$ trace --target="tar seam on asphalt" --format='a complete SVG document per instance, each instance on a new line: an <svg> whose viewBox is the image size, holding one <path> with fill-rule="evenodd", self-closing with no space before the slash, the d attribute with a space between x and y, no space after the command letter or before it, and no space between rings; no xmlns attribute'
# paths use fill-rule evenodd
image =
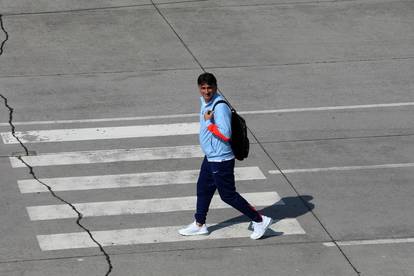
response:
<svg viewBox="0 0 414 276"><path fill-rule="evenodd" d="M90 230L80 223L80 222L83 217L82 213L79 212L73 204L67 201L55 193L50 186L38 179L34 171L33 167L28 164L28 163L24 161L21 155L16 156L29 170L30 175L37 181L48 189L51 195L55 198L71 207L78 217L75 223L88 234L90 238L99 248L99 249L105 257L108 265L108 269L105 276L108 276L111 272L113 268L110 257L107 252L103 248L103 247L93 236ZM25 152L26 156L29 156L29 150L15 134L15 127L13 123L13 115L14 109L8 105L8 99L1 94L0 93L0 97L3 98L5 106L9 109L9 123L11 127L11 132L13 137L18 141ZM3 53L3 47L6 41L8 40L9 36L3 25L2 15L0 15L0 24L1 28L6 35L6 39L1 43L0 48L0 57Z"/></svg>
<svg viewBox="0 0 414 276"><path fill-rule="evenodd" d="M47 188L52 196L71 207L73 211L77 214L78 217L76 221L76 224L87 233L92 241L98 246L100 251L102 252L105 257L108 264L108 269L105 276L108 276L111 272L113 267L111 261L110 257L107 252L103 248L103 247L93 236L90 230L80 223L80 222L83 217L82 213L79 212L74 205L56 194L50 186L38 179L34 172L33 167L23 160L22 155L16 156L29 170L30 176L31 174L34 179ZM15 134L15 127L12 122L14 109L9 106L6 98L0 93L0 97L4 99L5 105L9 110L9 123L11 127L13 136L20 144L24 149L27 157L29 156L29 152L27 148Z"/></svg>
<svg viewBox="0 0 414 276"><path fill-rule="evenodd" d="M165 14L162 14L158 7L154 2L153 0L150 0L152 4L158 13L163 19L167 24L186 49L203 71L205 72L205 69L186 44L178 34L171 24L164 15Z"/></svg>
<svg viewBox="0 0 414 276"><path fill-rule="evenodd" d="M376 62L400 60L410 60L414 59L414 56L408 56L404 57L388 57L382 58L362 59L342 60L320 61L303 62L285 63L254 64L247 64L243 65L243 64L231 66L209 66L203 67L203 71L209 70L220 69L255 68L273 67L296 66L302 66L320 64L352 63L369 62ZM140 70L139 71L133 70L105 71L97 71L79 72L67 73L31 74L9 75L1 75L0 78L4 78L33 77L75 76L89 75L94 74L117 74L126 73L149 72L157 72L180 71L189 71L198 69L201 66L197 64L199 67L175 68L174 67L168 68L159 68Z"/></svg>
<svg viewBox="0 0 414 276"><path fill-rule="evenodd" d="M297 195L304 205L308 210L314 217L318 222L327 234L331 240L331 241L337 248L352 268L356 273L357 275L361 275L361 273L355 266L331 234L326 227L319 218L309 206L306 201L300 194L293 184L282 170L278 164L277 166L277 164L266 150L262 144L257 138L254 134L252 130L248 128L251 134L258 143L258 144L275 166L282 176Z"/></svg>
<svg viewBox="0 0 414 276"><path fill-rule="evenodd" d="M63 13L73 13L89 11L111 10L119 9L136 8L148 6L152 6L151 2L145 4L137 4L127 5L113 6L89 8L80 9L58 10L45 11L33 12L19 12L21 13L14 12L4 13L5 16L15 16L36 15L56 14ZM159 5L165 5L185 3L198 2L209 1L207 0L191 0L187 1L176 1L163 3L159 3ZM356 1L354 0L345 0L348 1Z"/></svg>
<svg viewBox="0 0 414 276"><path fill-rule="evenodd" d="M262 144L257 138L254 134L252 130L248 128L249 131L254 138L258 143L261 149L264 151L266 155L280 172L282 176L298 196L304 205L308 210L315 218L330 238L332 243L334 243L336 247L347 261L357 275L361 274L353 264L334 238L329 232L327 228L323 225L322 221L319 219L306 202L306 200L300 195L299 191L295 188L293 184L288 178L281 170L281 169L266 150ZM187 45L179 35L172 25L162 13L155 3L151 0L151 2L154 6L154 7L160 15L165 21L190 54L194 58L195 62L199 65L202 71L206 72L205 67L203 67L201 63L195 56L192 52ZM228 101L222 92L219 90L220 94L223 96L226 101Z"/></svg>

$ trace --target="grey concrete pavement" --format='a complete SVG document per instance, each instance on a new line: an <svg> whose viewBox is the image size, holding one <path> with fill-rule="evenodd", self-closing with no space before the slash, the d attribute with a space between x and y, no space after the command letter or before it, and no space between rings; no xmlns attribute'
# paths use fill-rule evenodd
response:
<svg viewBox="0 0 414 276"><path fill-rule="evenodd" d="M5 0L0 3L0 7L4 14L11 14L34 13L43 13L64 12L76 10L99 9L113 8L127 6L149 5L152 3L148 0L106 0L102 1L94 0L85 2L78 0L60 0L56 1L42 0L35 3L31 1L26 0L16 1L9 0Z"/></svg>
<svg viewBox="0 0 414 276"><path fill-rule="evenodd" d="M303 194L313 194L315 203L319 201L321 209L315 211L337 240L375 239L375 237L385 237L392 232L392 237L406 237L409 232L411 236L414 223L410 215L403 211L410 209L410 199L413 195L410 188L413 175L411 168L401 168L397 170L383 169L352 171L288 174L289 178ZM302 168L322 168L327 167L406 163L412 161L413 142L412 137L374 138L308 142L269 144L264 145L267 150L283 169ZM334 224L327 221L331 219L335 220ZM337 215L337 209L341 215Z"/></svg>
<svg viewBox="0 0 414 276"><path fill-rule="evenodd" d="M34 75L126 71L133 71L141 69L158 69L197 68L196 64L188 53L155 10L147 6L126 9L83 11L72 13L47 14L4 17L4 24L11 35L7 45L8 51L2 57L2 65L0 69L0 75ZM149 33L148 26L152 29Z"/></svg>
<svg viewBox="0 0 414 276"><path fill-rule="evenodd" d="M181 1L167 0L147 1L0 1L0 14L9 36L0 59L0 92L14 109L13 118L17 131L116 127L196 122L197 116L164 116L197 113L199 101L194 81L203 67L217 75L221 90L239 111L248 111L356 105L374 105L368 108L245 115L251 134L251 156L236 166L257 166L267 179L238 182L239 192L277 192L285 204L260 207L265 214L277 219L295 218L306 234L292 235L286 233L256 241L245 238L231 238L204 240L104 246L113 266L112 275L325 275L412 276L414 272L411 262L413 245L412 197L413 167L301 173L271 174L276 170L414 163L414 140L413 105L402 105L414 102L414 6L412 1L381 0L335 1L231 0ZM83 232L73 219L31 221L25 207L62 203L49 193L21 193L17 184L18 180L31 179L28 168L12 168L8 157L25 151L19 144L5 144L0 143L0 275L107 275L109 265L98 248L91 248L42 251L36 236ZM38 178L48 178L191 170L198 170L201 158L176 159L40 166L33 169ZM197 145L197 135L168 136L25 144L35 154ZM192 196L195 192L194 184L171 184L158 186L63 191L56 193L70 203L149 199ZM84 217L81 224L93 231L184 225L192 221L192 210L155 213ZM214 209L209 213L209 222L247 222L238 212L230 209ZM2 104L0 111L0 132L9 132L9 110ZM326 247L325 242L361 241L373 243ZM93 119L140 117L154 117L97 122ZM374 107L386 103L403 103L392 107ZM381 239L388 239L387 244L375 244ZM76 120L68 124L57 120ZM5 33L0 30L0 39L5 39Z"/></svg>
<svg viewBox="0 0 414 276"><path fill-rule="evenodd" d="M413 258L412 244L404 244L399 246L378 245L374 247L365 246L344 248L345 252L351 256L353 262L367 275L413 275L413 266L410 260Z"/></svg>
<svg viewBox="0 0 414 276"><path fill-rule="evenodd" d="M162 275L166 273L173 275L245 275L253 274L264 275L274 275L278 273L285 275L310 275L314 276L343 275L354 275L347 264L337 252L325 249L321 247L317 248L308 244L294 244L292 245L281 245L280 249L284 251L284 255L277 256L272 246L250 247L210 249L197 249L181 251L177 253L168 252L151 252L143 254L138 253L115 255L113 261L115 266L114 275ZM95 265L100 261L98 257L87 258L80 257L53 261L48 260L28 262L21 264L0 264L0 271L12 276L24 274L32 276L49 275L95 275L101 275L105 273L102 267ZM246 255L252 256L242 266L240 262L244 260Z"/></svg>
<svg viewBox="0 0 414 276"><path fill-rule="evenodd" d="M205 67L215 67L242 66L272 64L288 64L322 62L349 60L362 60L413 57L412 38L413 20L411 16L412 2L350 2L340 1L333 3L302 4L280 6L276 5L210 8L202 9L160 7L167 18L196 56ZM209 29L209 39L204 39L203 29ZM379 22L387 22L387 28L382 27ZM194 24L187 24L190 20Z"/></svg>
<svg viewBox="0 0 414 276"><path fill-rule="evenodd" d="M131 73L95 74L34 77L2 78L3 94L16 103L15 107L16 113L15 121L44 120L87 119L160 115L191 113L197 113L199 101L197 96L188 97L187 91L193 91L195 83L194 76L200 73L200 69L194 70L155 72L151 71ZM61 105L56 105L56 100L62 101ZM36 95L36 101L33 101L33 95ZM3 116L2 120L7 120L7 116ZM22 110L26 112L17 112Z"/></svg>
<svg viewBox="0 0 414 276"><path fill-rule="evenodd" d="M179 114L198 112L198 98L188 93L194 91L195 77L200 73L200 69L190 70L148 71L143 72L125 73L49 76L1 78L3 93L14 104L16 121L83 119ZM413 101L414 73L412 60L389 60L389 61L318 64L287 66L261 66L245 68L214 69L220 82L220 87L238 110L254 110L366 104ZM2 122L8 122L8 116L1 116ZM59 105L55 104L57 100L61 101ZM32 101L35 94L37 101Z"/></svg>

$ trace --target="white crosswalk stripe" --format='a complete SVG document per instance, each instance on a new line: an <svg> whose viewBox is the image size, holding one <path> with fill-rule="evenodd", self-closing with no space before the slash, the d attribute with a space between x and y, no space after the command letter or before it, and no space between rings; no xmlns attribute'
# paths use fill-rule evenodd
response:
<svg viewBox="0 0 414 276"><path fill-rule="evenodd" d="M55 191L71 191L80 190L103 189L116 188L135 187L154 186L174 184L183 184L196 183L199 171L197 170L186 170L184 171L154 172L130 174L104 175L75 177L53 178L41 179L39 180L51 187ZM258 167L239 167L235 169L235 177L238 181L266 179L265 177ZM36 180L32 179L28 179L26 180L19 180L18 183L21 193L49 192L47 188Z"/></svg>
<svg viewBox="0 0 414 276"><path fill-rule="evenodd" d="M22 143L33 143L56 142L81 141L91 140L114 139L135 138L144 137L167 136L197 134L199 130L199 123L178 123L176 124L139 125L133 126L112 127L94 128L60 129L50 130L41 130L17 132L14 133L19 138ZM5 144L16 144L20 142L13 136L11 132L0 133Z"/></svg>
<svg viewBox="0 0 414 276"><path fill-rule="evenodd" d="M83 214L83 217L122 215L167 212L193 210L196 203L196 196L190 196L188 197L160 198L152 199L130 200L103 202L81 203L73 203L76 209ZM58 205L34 206L26 207L31 220L46 220L72 218L77 217L77 215L68 204L60 204ZM250 193L240 194L247 200L253 204L259 206L267 206L275 204L284 204L280 199L279 195L275 192L263 192L259 193ZM221 200L218 195L214 195L209 209L213 209L232 208Z"/></svg>
<svg viewBox="0 0 414 276"><path fill-rule="evenodd" d="M88 151L66 152L44 154L33 156L22 156L22 159L28 164L33 167L45 166L68 165L82 164L119 162L132 161L158 160L202 157L203 154L199 145L189 145L187 146L164 147L146 148L123 149ZM16 157L9 157L13 168L25 167L26 165Z"/></svg>
<svg viewBox="0 0 414 276"><path fill-rule="evenodd" d="M162 186L169 190L174 190L177 186L190 185L193 190L200 170L189 170L182 168L172 171L133 172L121 174L92 174L81 176L75 175L67 177L43 177L38 179L56 192L70 192L74 195L79 192L89 190L109 195L111 190L130 187L138 188ZM177 159L177 164L182 164L178 159L198 158L197 163L204 156L199 145L140 148L129 148L46 153L33 156L22 156L24 162L35 168L39 167L64 166L144 161L152 160L154 162L165 160ZM187 135L198 134L199 124L187 123L136 125L125 126L21 131L15 133L23 143L46 143L42 146L47 147L47 142L61 143L63 149L66 142L77 141L114 140L117 144L120 139L147 137ZM213 239L226 239L248 237L252 231L248 229L249 223L236 223L230 224L222 223L210 225L211 232L208 236L182 237L177 232L183 225L151 227L152 220L148 221L146 228L114 229L110 220L105 220L110 230L93 231L92 234L97 241L104 246L125 245L134 245L154 243L195 241ZM196 204L196 195L158 198L145 198L134 200L98 201L72 203L83 217L98 217L105 218L111 216L149 214L167 215L169 211L188 216L188 211L193 211ZM44 251L95 247L96 245L85 231L72 233L43 233L37 236L40 248ZM26 206L30 221L42 221L41 223L77 217L73 209L67 204L52 204L54 205ZM283 201L276 191L260 191L260 185L256 192L240 193L254 206L266 207L274 205L284 205ZM266 235L301 235L306 233L295 218L286 218L274 223ZM259 167L251 166L235 167L235 177L241 189L251 181L264 181L266 177ZM42 193L50 191L36 179L20 179L17 183L21 193ZM214 195L210 210L232 208L220 199L219 195ZM8 131L0 134L5 144L15 144L19 142ZM15 157L10 157L12 168L21 168L27 166Z"/></svg>
<svg viewBox="0 0 414 276"><path fill-rule="evenodd" d="M184 237L177 234L177 232L182 226L126 229L105 231L94 231L92 234L98 242L104 246L125 245L171 242L180 242L202 240L240 238L248 237L251 233L248 222L233 224L217 224L209 225L209 229L219 228L208 235L190 236ZM67 233L48 235L38 235L37 237L41 249L45 251L50 250L56 250L82 248L96 247L97 245L91 241L86 232L77 232L75 233ZM283 235L305 234L305 232L296 219L284 219L274 223L266 234L268 236L285 234Z"/></svg>

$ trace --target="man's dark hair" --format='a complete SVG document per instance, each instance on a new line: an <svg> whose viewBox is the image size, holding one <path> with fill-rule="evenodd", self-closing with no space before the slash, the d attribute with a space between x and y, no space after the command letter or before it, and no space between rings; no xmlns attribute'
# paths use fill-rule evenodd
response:
<svg viewBox="0 0 414 276"><path fill-rule="evenodd" d="M206 73L201 74L198 78L197 82L199 86L205 84L212 86L217 86L217 81L214 75L211 73L206 72Z"/></svg>

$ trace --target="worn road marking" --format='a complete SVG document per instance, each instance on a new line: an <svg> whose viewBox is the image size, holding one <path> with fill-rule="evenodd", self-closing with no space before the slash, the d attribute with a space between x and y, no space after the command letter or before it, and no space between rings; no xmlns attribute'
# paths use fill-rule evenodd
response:
<svg viewBox="0 0 414 276"><path fill-rule="evenodd" d="M97 241L104 246L112 246L155 243L193 241L219 239L242 238L248 237L252 233L249 229L249 223L244 222L236 224L214 224L209 226L212 232L208 235L195 236L185 237L181 236L176 232L184 226L174 226L145 228L125 229L105 231L95 231L91 233ZM96 244L92 242L86 233L82 232L67 233L48 235L38 235L37 237L40 247L43 251L52 250L57 250L96 247ZM296 219L289 218L275 222L266 233L266 236L283 235L305 234L305 232Z"/></svg>
<svg viewBox="0 0 414 276"><path fill-rule="evenodd" d="M381 239L365 240L345 241L337 241L336 243L340 246L364 245L368 245L389 244L408 243L412 243L414 242L414 238L393 238L389 239ZM322 244L326 246L331 247L336 246L335 243L331 242L327 242Z"/></svg>
<svg viewBox="0 0 414 276"><path fill-rule="evenodd" d="M86 176L78 177L45 178L39 180L51 187L55 191L69 191L82 190L103 189L116 188L135 187L154 186L174 184L183 184L196 183L199 174L199 170L184 170L180 171L156 172L129 174L107 175ZM236 181L256 180L267 179L258 167L237 167L235 170L235 177ZM47 188L36 180L34 179L28 179L26 180L19 180L18 185L21 192L22 193L48 192Z"/></svg>
<svg viewBox="0 0 414 276"><path fill-rule="evenodd" d="M282 170L283 174L303 173L316 172L337 171L361 170L374 169L380 169L399 168L403 168L414 167L414 163L397 163L395 164L388 164L374 165L358 166L354 166L332 167L318 168L296 169L290 169ZM281 172L277 170L270 170L269 173L272 174L280 174Z"/></svg>
<svg viewBox="0 0 414 276"><path fill-rule="evenodd" d="M374 104L358 105L336 106L315 107L299 108L280 109L268 110L264 110L248 111L240 112L240 114L261 114L282 113L290 113L301 112L324 111L347 110L357 109L361 109L382 108L399 107L410 106L414 106L414 102L401 102L399 103Z"/></svg>

